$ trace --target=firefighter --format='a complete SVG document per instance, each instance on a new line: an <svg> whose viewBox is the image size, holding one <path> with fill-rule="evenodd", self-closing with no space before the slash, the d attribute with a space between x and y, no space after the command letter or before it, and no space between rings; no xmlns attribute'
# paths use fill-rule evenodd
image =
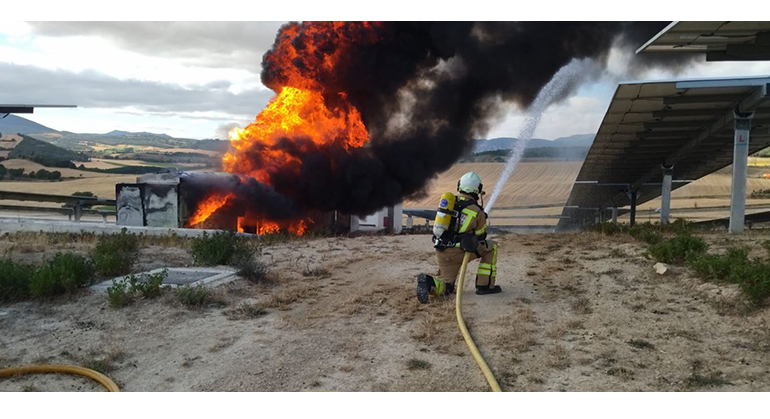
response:
<svg viewBox="0 0 770 419"><path fill-rule="evenodd" d="M474 172L467 172L458 182L457 190L460 194L445 193L441 199L433 231L433 241L439 268L436 276L420 274L417 280L417 297L422 304L427 303L429 294L442 295L453 293L456 281L466 250L480 259L476 277L476 294L483 295L500 293L502 289L495 283L498 246L486 237L487 215L478 202L483 187L480 177Z"/></svg>

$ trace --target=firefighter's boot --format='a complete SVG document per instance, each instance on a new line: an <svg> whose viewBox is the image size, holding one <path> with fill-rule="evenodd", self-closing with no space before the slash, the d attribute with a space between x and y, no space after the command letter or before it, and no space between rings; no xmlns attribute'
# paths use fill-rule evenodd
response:
<svg viewBox="0 0 770 419"><path fill-rule="evenodd" d="M439 295L449 294L454 292L454 284L448 283L443 283L443 281L426 274L420 274L417 279L417 297L419 302L423 304L428 302L430 294Z"/></svg>
<svg viewBox="0 0 770 419"><path fill-rule="evenodd" d="M498 285L491 287L487 286L477 286L476 289L476 294L479 295L484 295L500 293L502 288Z"/></svg>

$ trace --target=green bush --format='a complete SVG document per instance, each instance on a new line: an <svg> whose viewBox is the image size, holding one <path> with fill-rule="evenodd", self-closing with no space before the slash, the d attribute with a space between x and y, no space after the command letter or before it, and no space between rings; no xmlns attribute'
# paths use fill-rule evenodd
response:
<svg viewBox="0 0 770 419"><path fill-rule="evenodd" d="M168 273L167 269L163 269L162 271L155 274L147 275L143 275L140 281L136 276L131 275L129 279L131 290L132 292L137 293L143 298L154 298L158 297L162 294L163 290L161 286L163 282L167 277Z"/></svg>
<svg viewBox="0 0 770 419"><path fill-rule="evenodd" d="M9 259L0 259L0 302L13 302L23 300L30 296L30 284L34 270L31 266L15 263Z"/></svg>
<svg viewBox="0 0 770 419"><path fill-rule="evenodd" d="M662 242L663 237L658 226L647 223L643 223L641 224L637 224L628 228L627 233L636 239L652 245Z"/></svg>
<svg viewBox="0 0 770 419"><path fill-rule="evenodd" d="M715 281L729 281L732 269L739 265L744 265L749 263L748 255L750 248L742 246L740 247L733 247L729 249L725 255L712 255L704 253L699 255L691 255L687 262L687 266L693 270L697 275L703 278Z"/></svg>
<svg viewBox="0 0 770 419"><path fill-rule="evenodd" d="M210 290L202 285L192 286L187 285L177 288L177 296L182 304L188 307L202 307L213 301Z"/></svg>
<svg viewBox="0 0 770 419"><path fill-rule="evenodd" d="M138 237L132 234L127 233L125 228L119 234L105 235L100 236L94 249L92 255L97 271L101 274L107 276L114 276L124 274L129 272L136 258L139 244Z"/></svg>
<svg viewBox="0 0 770 419"><path fill-rule="evenodd" d="M770 296L770 261L759 259L750 260L748 257L750 248L743 246L729 248L725 255L716 255L702 254L688 258L687 265L699 276L708 280L720 282L729 282L737 284L750 301L758 305L763 305L764 301Z"/></svg>
<svg viewBox="0 0 770 419"><path fill-rule="evenodd" d="M598 232L607 235L615 235L623 233L624 231L623 225L617 223L609 222L604 222L600 223L591 224L585 228L588 230Z"/></svg>
<svg viewBox="0 0 770 419"><path fill-rule="evenodd" d="M110 307L115 308L119 308L131 304L135 297L128 291L128 281L124 279L119 280L113 280L113 285L107 288L108 299Z"/></svg>
<svg viewBox="0 0 770 419"><path fill-rule="evenodd" d="M672 231L677 234L688 234L693 232L694 226L693 222L683 219L679 218L667 225L667 230Z"/></svg>
<svg viewBox="0 0 770 419"><path fill-rule="evenodd" d="M244 240L233 232L218 232L209 236L205 231L202 236L194 238L192 242L192 252L193 258L196 264L209 266L216 265L224 265L234 263L247 256L249 252Z"/></svg>
<svg viewBox="0 0 770 419"><path fill-rule="evenodd" d="M754 303L761 306L767 298L770 297L770 263L757 260L751 263L736 265L732 267L729 279L730 281L739 285L746 296Z"/></svg>
<svg viewBox="0 0 770 419"><path fill-rule="evenodd" d="M30 292L32 296L39 299L51 297L66 293L70 294L74 292L79 288L90 284L94 277L94 268L92 262L78 255L71 253L59 253L50 261L35 272L30 283Z"/></svg>
<svg viewBox="0 0 770 419"><path fill-rule="evenodd" d="M162 283L167 278L168 272L166 268L161 271L155 274L137 276L132 274L125 278L118 280L113 280L113 285L107 289L108 299L110 306L114 308L119 308L133 303L139 297L147 299L156 298L162 295L165 287L162 287Z"/></svg>
<svg viewBox="0 0 770 419"><path fill-rule="evenodd" d="M648 249L650 255L657 261L667 263L683 263L686 259L700 255L706 252L708 246L705 241L698 237L687 234L683 234L669 240L660 242L656 244L652 244Z"/></svg>

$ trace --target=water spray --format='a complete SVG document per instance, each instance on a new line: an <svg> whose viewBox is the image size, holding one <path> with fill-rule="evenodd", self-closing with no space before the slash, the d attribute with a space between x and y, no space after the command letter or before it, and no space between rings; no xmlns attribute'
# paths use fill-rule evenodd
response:
<svg viewBox="0 0 770 419"><path fill-rule="evenodd" d="M513 172L516 166L523 156L524 151L536 128L544 111L574 83L579 78L585 76L593 65L593 61L589 59L572 59L567 65L563 66L539 92L535 100L528 109L528 113L518 137L518 141L509 155L508 161L490 197L485 210L490 213L505 184Z"/></svg>

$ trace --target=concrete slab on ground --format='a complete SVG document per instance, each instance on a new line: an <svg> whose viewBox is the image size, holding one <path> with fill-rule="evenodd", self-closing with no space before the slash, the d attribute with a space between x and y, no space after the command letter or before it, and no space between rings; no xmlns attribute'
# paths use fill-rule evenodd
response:
<svg viewBox="0 0 770 419"><path fill-rule="evenodd" d="M199 285L204 285L208 287L214 287L237 279L237 274L235 270L225 267L194 267L196 268L161 268L136 274L133 274L141 280L150 276L161 272L165 269L167 269L168 275L163 281L163 285L173 288L186 285L196 286ZM114 281L118 281L127 280L130 275L125 275L101 282L90 287L90 289L99 292L106 292L106 289L112 285Z"/></svg>

